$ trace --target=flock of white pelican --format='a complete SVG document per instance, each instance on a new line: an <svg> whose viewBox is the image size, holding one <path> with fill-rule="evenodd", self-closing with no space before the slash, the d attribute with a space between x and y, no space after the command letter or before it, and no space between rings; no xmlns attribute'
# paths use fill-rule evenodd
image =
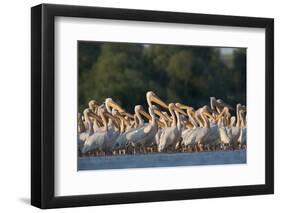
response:
<svg viewBox="0 0 281 213"><path fill-rule="evenodd" d="M110 98L107 98L103 104L99 105L95 100L91 100L82 114L78 113L78 150L79 156L93 156L116 155L163 152L192 152L241 149L246 148L246 106L239 104L236 105L236 115L232 116L230 111L235 110L221 100L214 97L210 97L210 107L206 105L196 110L189 106L179 103L165 103L154 93L150 91L146 93L146 98L148 105L147 113L141 105L136 105L134 109L134 115L128 112Z"/></svg>

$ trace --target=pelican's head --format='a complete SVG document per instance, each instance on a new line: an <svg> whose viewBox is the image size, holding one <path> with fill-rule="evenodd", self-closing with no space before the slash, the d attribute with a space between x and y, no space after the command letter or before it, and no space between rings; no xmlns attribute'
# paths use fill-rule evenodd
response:
<svg viewBox="0 0 281 213"><path fill-rule="evenodd" d="M100 106L99 105L97 109L97 113L100 117L101 113L103 113L107 112L107 110L104 103L102 104Z"/></svg>
<svg viewBox="0 0 281 213"><path fill-rule="evenodd" d="M180 103L176 103L176 107L180 108L181 109L185 109L189 111L193 111L194 110L193 107L192 107L185 105L184 105Z"/></svg>
<svg viewBox="0 0 281 213"><path fill-rule="evenodd" d="M96 115L91 109L87 108L83 111L83 114L86 122L90 122L90 118L95 119L99 121L101 120L99 116Z"/></svg>
<svg viewBox="0 0 281 213"><path fill-rule="evenodd" d="M214 97L210 97L210 101L211 109L214 110L215 110L216 100L216 98Z"/></svg>
<svg viewBox="0 0 281 213"><path fill-rule="evenodd" d="M92 113L91 109L87 108L83 111L84 118L87 119L88 119L88 116Z"/></svg>
<svg viewBox="0 0 281 213"><path fill-rule="evenodd" d="M224 115L227 117L229 117L230 116L229 109L228 107L224 107L221 113L216 117L215 121L219 121Z"/></svg>
<svg viewBox="0 0 281 213"><path fill-rule="evenodd" d="M156 115L157 115L162 119L167 119L165 115L154 105L152 107Z"/></svg>
<svg viewBox="0 0 281 213"><path fill-rule="evenodd" d="M95 111L95 110L98 106L97 102L94 100L90 100L92 101L89 101L88 105L91 110L94 111Z"/></svg>
<svg viewBox="0 0 281 213"><path fill-rule="evenodd" d="M247 111L246 106L243 105L239 108L243 111L241 112L246 112Z"/></svg>
<svg viewBox="0 0 281 213"><path fill-rule="evenodd" d="M115 116L119 114L117 110L116 109L112 109L111 113L114 117Z"/></svg>
<svg viewBox="0 0 281 213"><path fill-rule="evenodd" d="M214 112L213 111L208 105L204 105L202 108L203 110L209 112L210 114Z"/></svg>
<svg viewBox="0 0 281 213"><path fill-rule="evenodd" d="M145 111L142 105L136 105L135 107L135 111L136 115L138 111L141 115L143 115L147 120L151 120L151 116ZM153 110L155 110L154 107L154 105L152 105Z"/></svg>
<svg viewBox="0 0 281 213"><path fill-rule="evenodd" d="M143 106L141 105L136 105L134 109L135 112L142 110L144 111Z"/></svg>
<svg viewBox="0 0 281 213"><path fill-rule="evenodd" d="M185 116L187 116L187 113L183 111L181 107L185 105L181 105L180 103L176 103L173 108L174 108L174 110ZM188 107L187 105L186 107Z"/></svg>
<svg viewBox="0 0 281 213"><path fill-rule="evenodd" d="M212 114L214 111L215 110L213 110L208 106L207 105L203 106L200 110L201 110L201 114L202 113L213 121L215 120Z"/></svg>
<svg viewBox="0 0 281 213"><path fill-rule="evenodd" d="M111 108L114 109L115 109L119 112L125 112L125 110L120 106L111 99L113 98L109 98L105 99L105 106L108 112L111 113Z"/></svg>
<svg viewBox="0 0 281 213"><path fill-rule="evenodd" d="M213 117L208 108L203 107L202 109L201 107L201 113L211 120L211 121L215 121L214 117Z"/></svg>
<svg viewBox="0 0 281 213"><path fill-rule="evenodd" d="M233 108L229 105L225 103L222 99L218 99L217 102L221 107L227 107L231 110L233 110Z"/></svg>
<svg viewBox="0 0 281 213"><path fill-rule="evenodd" d="M153 102L165 108L168 108L167 104L164 102L158 97L157 96L154 92L150 91L146 93L146 97L148 105L151 107Z"/></svg>

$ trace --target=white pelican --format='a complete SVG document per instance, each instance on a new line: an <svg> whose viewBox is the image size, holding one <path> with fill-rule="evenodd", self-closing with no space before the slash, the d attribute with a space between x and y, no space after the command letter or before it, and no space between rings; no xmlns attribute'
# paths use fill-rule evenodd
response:
<svg viewBox="0 0 281 213"><path fill-rule="evenodd" d="M99 111L101 118L103 122L103 128L93 134L88 137L87 138L84 144L82 151L83 154L88 153L86 152L96 151L108 153L110 150L115 140L118 136L119 134L118 132L113 130L109 131L107 122L106 117L106 111L104 108L100 108Z"/></svg>
<svg viewBox="0 0 281 213"><path fill-rule="evenodd" d="M155 107L153 107L152 103L156 103L161 106L165 108L168 108L168 106L152 92L150 90L146 95L147 102L149 106L148 108L151 119L151 122L145 126L128 133L127 138L129 141L128 145L131 145L134 149L138 148L142 148L144 151L144 146L149 144L149 145L154 141L155 137L156 134L158 130L158 126L154 110Z"/></svg>
<svg viewBox="0 0 281 213"><path fill-rule="evenodd" d="M176 107L174 103L170 103L168 107L169 111L172 116L172 122L171 126L164 129L160 137L160 139L158 147L158 151L161 152L165 150L170 147L173 149L171 150L175 150L175 149L177 142L181 141L181 118L179 114L179 112L185 114L182 110L177 107Z"/></svg>
<svg viewBox="0 0 281 213"><path fill-rule="evenodd" d="M186 129L182 131L182 144L185 151L186 149L191 151L192 147L195 146L194 148L196 148L195 144L196 145L197 145L195 140L196 138L196 134L198 134L199 128L199 124L198 120L196 116L193 108L179 103L176 104L179 108L187 110L186 111L186 113L188 117L188 119L191 125Z"/></svg>
<svg viewBox="0 0 281 213"><path fill-rule="evenodd" d="M149 107L149 114L150 114L152 118L151 123L150 123L147 125L130 132L126 136L128 140L128 145L132 145L134 148L134 149L138 148L140 151L141 147L144 152L144 147L146 144L150 144L153 141L158 130L158 125L156 121L156 119L153 108L151 107Z"/></svg>
<svg viewBox="0 0 281 213"><path fill-rule="evenodd" d="M79 131L78 143L80 144L79 147L81 147L89 135L93 133L93 126L91 121L89 117L90 117L90 114L94 113L88 108L83 111L84 119L85 117L86 129L83 123L79 125L81 130L84 130L80 132ZM78 120L78 124L80 123L79 121L80 119Z"/></svg>
<svg viewBox="0 0 281 213"><path fill-rule="evenodd" d="M241 108L241 104L237 104L236 109L236 118L234 117L232 118L232 122L230 124L230 128L229 126L230 131L227 133L230 135L231 139L231 143L232 145L236 145L238 141L239 137L241 133L241 121L239 111L240 113ZM236 120L236 125L235 123Z"/></svg>

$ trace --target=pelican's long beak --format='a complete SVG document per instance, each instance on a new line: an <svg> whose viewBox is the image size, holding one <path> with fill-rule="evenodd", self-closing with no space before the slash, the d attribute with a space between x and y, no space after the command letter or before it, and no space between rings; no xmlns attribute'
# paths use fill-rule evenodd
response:
<svg viewBox="0 0 281 213"><path fill-rule="evenodd" d="M168 122L172 122L172 118L169 116L167 112L163 111L161 113L163 114Z"/></svg>
<svg viewBox="0 0 281 213"><path fill-rule="evenodd" d="M102 123L102 119L97 115L93 112L89 112L88 116L93 118L97 120L98 122Z"/></svg>
<svg viewBox="0 0 281 213"><path fill-rule="evenodd" d="M157 123L161 128L165 128L165 124L159 120L157 118Z"/></svg>
<svg viewBox="0 0 281 213"><path fill-rule="evenodd" d="M140 109L139 111L141 115L143 115L146 119L151 120L152 119L150 115L146 112L144 110Z"/></svg>
<svg viewBox="0 0 281 213"><path fill-rule="evenodd" d="M185 112L180 108L176 106L174 106L174 110L175 110L180 113L186 116L187 116L186 112Z"/></svg>
<svg viewBox="0 0 281 213"><path fill-rule="evenodd" d="M202 113L207 117L214 120L214 118L209 112L205 111Z"/></svg>
<svg viewBox="0 0 281 213"><path fill-rule="evenodd" d="M125 112L125 110L110 98L108 98L105 100L105 104L110 107L117 110L119 112Z"/></svg>
<svg viewBox="0 0 281 213"><path fill-rule="evenodd" d="M218 99L217 101L218 105L222 106L223 107L228 107L230 110L234 110L231 106L225 103L222 99Z"/></svg>
<svg viewBox="0 0 281 213"><path fill-rule="evenodd" d="M180 103L176 103L176 107L181 108L179 109L184 109L189 110L194 109L192 107L185 105L184 105Z"/></svg>
<svg viewBox="0 0 281 213"><path fill-rule="evenodd" d="M150 107L151 105L152 107L152 102L153 102L165 108L168 108L168 105L164 102L152 92L150 90L148 93L147 91L146 98L147 96L147 101Z"/></svg>
<svg viewBox="0 0 281 213"><path fill-rule="evenodd" d="M119 113L123 116L126 116L132 119L134 119L134 116L131 114L127 112L124 111Z"/></svg>
<svg viewBox="0 0 281 213"><path fill-rule="evenodd" d="M188 112L189 110L189 112L194 119L196 116L194 111L192 110L194 110L193 107L192 107L178 103L176 103L176 106L181 109L186 109ZM186 115L187 116L188 116L187 112Z"/></svg>
<svg viewBox="0 0 281 213"><path fill-rule="evenodd" d="M108 114L106 111L105 116L111 119L116 128L119 128L120 127L116 117L115 117L109 113Z"/></svg>
<svg viewBox="0 0 281 213"><path fill-rule="evenodd" d="M124 118L118 111L115 116L119 119L123 121L127 127L128 126L130 125L129 121Z"/></svg>
<svg viewBox="0 0 281 213"><path fill-rule="evenodd" d="M247 111L246 106L242 105L240 107L240 111L241 109L244 113L245 112Z"/></svg>
<svg viewBox="0 0 281 213"><path fill-rule="evenodd" d="M223 115L229 111L228 108L229 107L224 107L220 114L216 117L215 121L218 121Z"/></svg>
<svg viewBox="0 0 281 213"><path fill-rule="evenodd" d="M154 109L155 114L159 116L161 118L167 121L169 121L169 117L168 119L167 116L166 116L158 109Z"/></svg>
<svg viewBox="0 0 281 213"><path fill-rule="evenodd" d="M93 108L98 107L98 105L96 101L94 100L90 100L92 101L89 101L88 105L91 109L92 106Z"/></svg>

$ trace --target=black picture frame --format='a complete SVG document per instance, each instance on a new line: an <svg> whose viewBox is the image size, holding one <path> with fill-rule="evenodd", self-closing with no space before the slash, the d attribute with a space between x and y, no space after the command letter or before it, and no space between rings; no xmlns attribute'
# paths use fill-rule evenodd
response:
<svg viewBox="0 0 281 213"><path fill-rule="evenodd" d="M106 8L98 7L74 6L46 4L42 4L31 8L31 124L31 204L43 209L50 208L83 206L130 203L206 198L268 194L274 193L274 19L264 18L200 14L172 12L139 10ZM265 144L265 184L260 185L230 186L210 188L186 189L122 193L65 196L56 197L54 194L55 184L54 179L55 175L54 166L54 142L55 102L54 97L55 93L54 76L54 54L54 21L57 16L69 17L92 18L153 22L229 26L256 28L264 28L266 33L265 64L266 113Z"/></svg>

